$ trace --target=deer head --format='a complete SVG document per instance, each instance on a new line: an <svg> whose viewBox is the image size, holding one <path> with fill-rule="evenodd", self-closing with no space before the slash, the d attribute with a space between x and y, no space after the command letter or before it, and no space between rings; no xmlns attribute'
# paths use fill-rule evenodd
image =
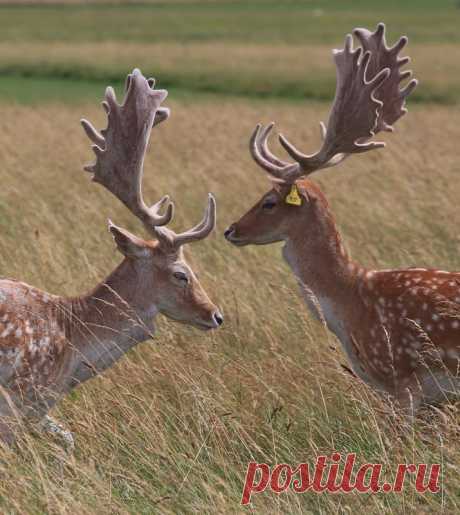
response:
<svg viewBox="0 0 460 515"><path fill-rule="evenodd" d="M351 154L361 153L385 146L382 142L369 141L380 131L393 131L392 125L406 113L405 100L418 83L414 78L404 88L400 88L400 82L411 76L412 71L400 71L401 67L410 61L408 57L402 58L397 56L407 42L407 37L402 37L393 47L388 48L385 41L385 27L380 23L373 34L365 29L355 29L354 34L362 45L354 51L352 35L347 35L343 50L333 50L337 73L337 87L327 126L321 122L322 145L319 151L310 155L302 153L283 136L279 136L280 143L293 159L293 163L286 162L273 155L268 146L267 141L274 124L270 124L264 128L257 126L250 140L250 153L258 165L267 172L273 186L241 219L228 227L224 234L227 240L236 245L265 244L295 238L302 227L301 237L313 241L315 236L327 234L328 216L327 203L319 188L305 178L318 170L338 165Z"/></svg>
<svg viewBox="0 0 460 515"><path fill-rule="evenodd" d="M172 220L174 207L167 195L149 208L144 201L142 191L143 161L152 128L168 118L169 110L160 106L167 95L167 91L154 89L154 80L145 78L136 68L127 78L125 99L121 105L117 103L113 89L107 88L103 105L108 117L108 127L98 132L87 119L80 122L93 144L92 148L96 156L96 162L84 168L93 175L93 181L101 184L121 201L143 224L154 239L144 240L109 222L109 229L130 270L130 280L136 283L135 303L142 304L142 308L149 312L151 306L170 318L203 329L218 328L224 321L219 310L210 300L184 257L183 245L202 240L208 236L215 227L216 207L214 198L210 193L204 217L201 222L188 231L178 234L165 226Z"/></svg>

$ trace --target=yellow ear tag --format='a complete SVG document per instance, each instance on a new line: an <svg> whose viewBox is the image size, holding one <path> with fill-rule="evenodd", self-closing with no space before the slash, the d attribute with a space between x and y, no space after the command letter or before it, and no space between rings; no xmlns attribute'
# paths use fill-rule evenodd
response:
<svg viewBox="0 0 460 515"><path fill-rule="evenodd" d="M299 206L302 204L302 200L300 196L296 185L294 183L291 188L290 193L285 197L285 201L287 204Z"/></svg>

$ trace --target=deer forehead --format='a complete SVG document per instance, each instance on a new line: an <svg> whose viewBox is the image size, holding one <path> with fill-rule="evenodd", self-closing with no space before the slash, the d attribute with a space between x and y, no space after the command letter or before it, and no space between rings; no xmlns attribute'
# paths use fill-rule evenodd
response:
<svg viewBox="0 0 460 515"><path fill-rule="evenodd" d="M152 254L154 263L161 267L165 266L168 267L172 266L175 262L184 260L184 253L182 248L176 249L172 247L170 248L166 248L157 241L152 241L151 244Z"/></svg>
<svg viewBox="0 0 460 515"><path fill-rule="evenodd" d="M182 247L178 251L168 252L163 254L164 263L168 269L172 269L176 267L188 267L184 253Z"/></svg>
<svg viewBox="0 0 460 515"><path fill-rule="evenodd" d="M187 262L183 251L181 247L180 249L174 252L168 253L163 252L159 255L155 261L156 268L159 275L165 275L176 272L182 272L194 277L194 274L191 268Z"/></svg>

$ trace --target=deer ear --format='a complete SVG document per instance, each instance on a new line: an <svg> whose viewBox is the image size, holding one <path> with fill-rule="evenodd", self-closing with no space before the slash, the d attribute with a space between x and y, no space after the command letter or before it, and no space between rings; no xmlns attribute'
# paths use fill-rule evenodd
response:
<svg viewBox="0 0 460 515"><path fill-rule="evenodd" d="M148 258L151 254L150 250L146 245L144 241L131 233L115 225L109 220L108 225L110 231L116 243L118 250L127 257L142 259Z"/></svg>

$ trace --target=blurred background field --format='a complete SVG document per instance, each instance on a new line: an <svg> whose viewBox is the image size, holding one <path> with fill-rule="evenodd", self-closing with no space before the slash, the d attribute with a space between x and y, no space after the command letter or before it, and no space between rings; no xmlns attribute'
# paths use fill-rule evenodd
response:
<svg viewBox="0 0 460 515"><path fill-rule="evenodd" d="M189 251L190 258L212 298L222 306L227 321L220 331L204 334L158 317L158 336L134 350L113 369L79 389L57 407L54 414L76 434L75 457L63 457L59 446L47 437L24 432L15 451L0 450L0 511L7 513L245 513L239 504L247 461L313 463L318 454L357 452L359 462L383 463L390 477L398 463L443 463L443 494L417 494L410 483L401 495L260 494L253 497L253 513L457 513L460 509L459 404L445 405L441 413L426 411L412 431L402 431L383 411L382 402L340 368L346 361L335 338L310 318L287 266L281 260L279 246L237 249L225 243L221 233L268 188L268 182L250 158L246 145L255 123L273 120L304 151L314 150L319 140L317 122L326 118L335 83L331 49L342 44L345 34L358 25L373 28L379 20L387 23L390 42L403 33L411 37L407 51L420 84L409 104L410 113L387 138L388 148L348 160L338 169L318 176L352 256L369 267L428 266L460 270L460 238L458 210L460 175L456 146L460 138L460 8L456 1L254 1L69 2L0 2L0 257L0 273L67 296L85 291L104 277L120 260L105 226L107 217L135 232L143 232L134 219L81 170L93 156L78 120L84 115L102 127L106 120L99 106L106 85L114 84L120 97L124 77L136 65L170 91L166 104L172 109L171 119L154 131L146 163L145 193L152 202L167 192L178 203L174 229L185 229L200 218L208 191L215 192L218 202L218 232Z"/></svg>
<svg viewBox="0 0 460 515"><path fill-rule="evenodd" d="M457 103L460 80L459 20L460 8L458 2L419 0L379 2L375 0L345 2L338 0L309 1L291 0L254 0L250 2L222 1L122 2L111 4L106 2L64 3L43 6L37 2L25 5L0 3L0 74L4 78L0 95L11 99L10 90L19 100L40 102L48 98L68 101L89 98L109 81L119 81L134 61L159 78L162 86L186 95L191 93L247 96L252 98L271 97L299 100L304 98L324 100L330 98L335 78L330 56L331 48L342 44L344 35L355 26L371 27L383 19L389 25L389 39L407 31L411 36L411 50L418 75L425 85L414 94L413 101L431 100L440 103Z"/></svg>

